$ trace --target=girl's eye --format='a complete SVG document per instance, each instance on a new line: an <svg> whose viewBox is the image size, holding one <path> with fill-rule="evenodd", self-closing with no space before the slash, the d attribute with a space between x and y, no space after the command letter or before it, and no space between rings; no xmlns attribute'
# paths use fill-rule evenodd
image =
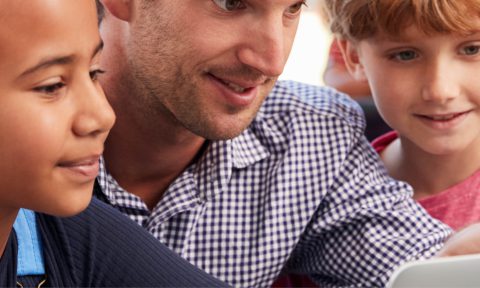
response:
<svg viewBox="0 0 480 288"><path fill-rule="evenodd" d="M411 50L404 50L406 51L402 51L394 53L389 56L390 59L398 61L409 61L413 60L418 57L418 55L415 51Z"/></svg>
<svg viewBox="0 0 480 288"><path fill-rule="evenodd" d="M293 5L288 8L288 13L292 14L296 14L300 12L302 7L303 6L307 6L306 1L306 0L299 2Z"/></svg>
<svg viewBox="0 0 480 288"><path fill-rule="evenodd" d="M461 53L465 55L474 55L478 54L480 50L480 46L472 45L467 46L463 47Z"/></svg>
<svg viewBox="0 0 480 288"><path fill-rule="evenodd" d="M99 75L105 73L105 71L100 69L96 69L94 70L93 70L89 72L90 76L91 79L95 81L98 79Z"/></svg>
<svg viewBox="0 0 480 288"><path fill-rule="evenodd" d="M58 82L53 84L36 87L35 86L34 91L45 94L50 95L55 94L60 90L65 87L65 83L61 82Z"/></svg>
<svg viewBox="0 0 480 288"><path fill-rule="evenodd" d="M228 12L240 9L246 8L246 7L242 0L212 0L215 4L223 10L228 11Z"/></svg>

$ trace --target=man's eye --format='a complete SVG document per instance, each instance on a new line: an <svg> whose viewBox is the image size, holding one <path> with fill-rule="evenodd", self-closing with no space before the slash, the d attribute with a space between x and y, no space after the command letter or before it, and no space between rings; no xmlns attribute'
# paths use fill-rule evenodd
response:
<svg viewBox="0 0 480 288"><path fill-rule="evenodd" d="M228 11L232 11L245 8L245 5L242 0L212 0L215 4L223 10Z"/></svg>
<svg viewBox="0 0 480 288"><path fill-rule="evenodd" d="M306 1L303 1L299 2L289 7L288 12L288 13L293 14L297 14L301 9L303 5L307 6L306 3Z"/></svg>
<svg viewBox="0 0 480 288"><path fill-rule="evenodd" d="M90 76L91 79L95 81L97 80L99 75L105 73L105 71L100 69L96 69L94 70L93 70L89 72Z"/></svg>

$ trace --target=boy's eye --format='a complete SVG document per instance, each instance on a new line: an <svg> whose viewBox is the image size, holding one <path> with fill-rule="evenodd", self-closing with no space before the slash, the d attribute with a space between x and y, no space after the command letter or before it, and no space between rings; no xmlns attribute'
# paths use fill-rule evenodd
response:
<svg viewBox="0 0 480 288"><path fill-rule="evenodd" d="M296 14L300 12L301 9L303 5L307 6L306 4L306 0L297 3L293 5L288 8L288 13L292 14Z"/></svg>
<svg viewBox="0 0 480 288"><path fill-rule="evenodd" d="M36 87L35 86L34 91L41 93L47 94L49 95L57 93L59 90L65 87L65 83L61 82L58 82L53 84Z"/></svg>
<svg viewBox="0 0 480 288"><path fill-rule="evenodd" d="M228 11L232 11L245 8L246 7L242 0L212 0L215 4L223 10Z"/></svg>
<svg viewBox="0 0 480 288"><path fill-rule="evenodd" d="M415 51L411 50L405 50L407 51L402 51L394 53L390 56L391 59L399 61L409 61L414 59L418 57L417 53Z"/></svg>
<svg viewBox="0 0 480 288"><path fill-rule="evenodd" d="M474 55L478 54L480 50L480 46L473 45L469 45L462 48L462 54L467 55Z"/></svg>
<svg viewBox="0 0 480 288"><path fill-rule="evenodd" d="M97 80L99 75L105 73L105 71L100 69L97 69L89 72L90 76L91 79L95 81L96 80Z"/></svg>

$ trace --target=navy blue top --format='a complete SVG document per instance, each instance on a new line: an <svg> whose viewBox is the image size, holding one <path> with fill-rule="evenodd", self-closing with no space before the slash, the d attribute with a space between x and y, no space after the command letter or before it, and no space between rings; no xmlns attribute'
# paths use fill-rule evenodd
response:
<svg viewBox="0 0 480 288"><path fill-rule="evenodd" d="M94 198L88 208L80 214L74 217L62 218L39 214L37 219L42 239L47 282L45 286L63 286L90 287L95 286L166 287L170 286L179 287L225 287L226 285L203 272L186 261L170 250L149 234L141 227L114 209ZM15 286L17 279L17 247L16 236L13 229L0 262L0 287Z"/></svg>

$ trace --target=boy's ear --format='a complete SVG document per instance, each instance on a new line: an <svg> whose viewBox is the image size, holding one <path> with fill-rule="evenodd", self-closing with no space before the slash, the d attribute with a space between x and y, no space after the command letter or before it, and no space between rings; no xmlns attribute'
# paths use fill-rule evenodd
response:
<svg viewBox="0 0 480 288"><path fill-rule="evenodd" d="M350 41L342 39L338 39L338 46L339 46L344 58L346 67L349 72L352 76L352 77L358 81L368 81L365 73L363 65L360 60L359 53L358 49L356 45Z"/></svg>
<svg viewBox="0 0 480 288"><path fill-rule="evenodd" d="M133 9L133 1L129 0L101 0L102 3L105 8L114 16L119 19L127 22L131 20L133 12L132 7Z"/></svg>

